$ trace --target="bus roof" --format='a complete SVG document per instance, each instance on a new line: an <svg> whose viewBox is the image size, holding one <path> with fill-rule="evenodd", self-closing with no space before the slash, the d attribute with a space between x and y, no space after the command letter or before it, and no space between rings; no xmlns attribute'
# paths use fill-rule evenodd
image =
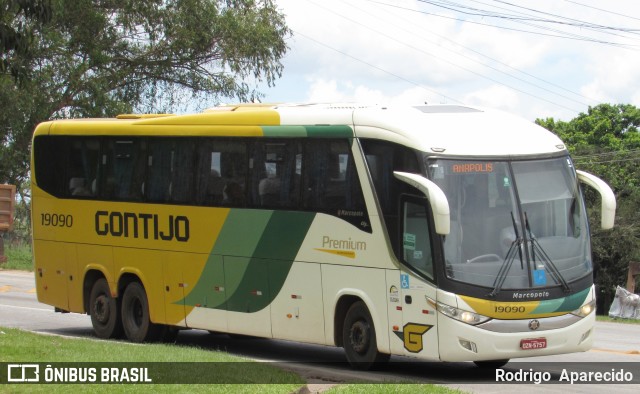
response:
<svg viewBox="0 0 640 394"><path fill-rule="evenodd" d="M314 105L287 105L276 107L281 119L281 124L296 124L304 120L321 123L344 122L352 125L356 136L360 138L372 138L393 141L428 153L447 155L482 156L541 155L566 151L565 146L557 136L532 122L504 112L467 106L446 105L397 106L332 104L328 105L318 104Z"/></svg>
<svg viewBox="0 0 640 394"><path fill-rule="evenodd" d="M565 151L565 146L554 134L532 122L498 111L465 106L441 105L400 106L364 105L350 103L338 104L260 104L226 105L210 109L201 113L184 115L156 114L129 114L107 119L82 119L58 120L42 123L36 129L35 135L44 134L75 135L205 136L272 137L354 137L379 139L394 142L429 153L450 156L504 156L549 154Z"/></svg>

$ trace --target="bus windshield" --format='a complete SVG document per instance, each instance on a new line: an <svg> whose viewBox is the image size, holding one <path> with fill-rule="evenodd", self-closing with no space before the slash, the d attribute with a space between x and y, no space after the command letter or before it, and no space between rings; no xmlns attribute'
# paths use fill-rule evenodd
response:
<svg viewBox="0 0 640 394"><path fill-rule="evenodd" d="M449 201L451 216L451 229L444 242L445 270L447 278L464 283L491 288L494 294L502 289L522 289L561 286L568 290L570 283L591 273L592 266L585 211L572 163L568 157L550 159L519 161L499 161L432 159L427 161L429 176L445 193Z"/></svg>

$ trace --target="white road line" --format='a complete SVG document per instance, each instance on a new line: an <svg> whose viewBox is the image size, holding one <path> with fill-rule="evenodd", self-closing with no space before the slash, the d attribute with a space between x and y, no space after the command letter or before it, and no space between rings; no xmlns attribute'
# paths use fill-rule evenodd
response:
<svg viewBox="0 0 640 394"><path fill-rule="evenodd" d="M0 304L0 307L12 308L17 309L24 309L29 310L40 311L54 313L56 312L52 309L36 308L19 306L9 305L4 304Z"/></svg>

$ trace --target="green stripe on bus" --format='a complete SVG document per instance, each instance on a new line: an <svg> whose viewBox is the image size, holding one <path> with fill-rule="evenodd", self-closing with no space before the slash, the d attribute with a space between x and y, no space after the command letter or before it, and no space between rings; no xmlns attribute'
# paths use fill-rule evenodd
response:
<svg viewBox="0 0 640 394"><path fill-rule="evenodd" d="M198 281L191 291L183 300L186 306L197 306L248 313L259 311L269 305L280 291L310 227L316 213L281 211L242 210L234 209L230 213L213 250ZM247 226L247 223L255 223L255 226Z"/></svg>
<svg viewBox="0 0 640 394"><path fill-rule="evenodd" d="M580 292L566 297L564 303L559 307L558 311L572 311L580 308L583 304L591 289L590 287Z"/></svg>
<svg viewBox="0 0 640 394"><path fill-rule="evenodd" d="M560 299L558 299L541 301L532 314L548 313L563 312L569 312L580 308L583 304L590 291L590 287L580 292Z"/></svg>
<svg viewBox="0 0 640 394"><path fill-rule="evenodd" d="M285 125L283 126L261 126L265 137L302 137L325 138L346 138L353 137L354 133L351 127L344 125L326 125L304 126L295 126Z"/></svg>
<svg viewBox="0 0 640 394"><path fill-rule="evenodd" d="M242 209L231 209L216 241L211 253L218 255L243 256L253 256L258 243L263 236L274 211L264 210Z"/></svg>
<svg viewBox="0 0 640 394"><path fill-rule="evenodd" d="M308 135L310 137L316 137L339 138L349 138L354 136L353 130L350 126L342 125L334 125L332 126L306 126Z"/></svg>
<svg viewBox="0 0 640 394"><path fill-rule="evenodd" d="M261 126L265 137L307 137L307 132L305 126Z"/></svg>

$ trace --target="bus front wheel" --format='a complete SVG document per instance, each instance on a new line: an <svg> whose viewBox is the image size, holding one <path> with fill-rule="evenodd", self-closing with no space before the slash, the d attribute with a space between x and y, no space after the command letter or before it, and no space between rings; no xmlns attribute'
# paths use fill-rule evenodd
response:
<svg viewBox="0 0 640 394"><path fill-rule="evenodd" d="M388 361L389 355L378 352L375 328L369 311L364 302L359 301L350 306L346 314L343 329L343 344L348 361L354 368L364 370L370 369L377 363Z"/></svg>
<svg viewBox="0 0 640 394"><path fill-rule="evenodd" d="M138 282L132 282L126 288L122 300L122 322L125 334L128 339L133 342L138 342L153 341L157 339L158 331L158 326L150 321L148 299L144 287Z"/></svg>
<svg viewBox="0 0 640 394"><path fill-rule="evenodd" d="M110 289L106 279L100 277L93 285L91 289L89 301L89 312L94 331L99 338L106 339L119 337L122 333L122 325L116 299L112 297Z"/></svg>

